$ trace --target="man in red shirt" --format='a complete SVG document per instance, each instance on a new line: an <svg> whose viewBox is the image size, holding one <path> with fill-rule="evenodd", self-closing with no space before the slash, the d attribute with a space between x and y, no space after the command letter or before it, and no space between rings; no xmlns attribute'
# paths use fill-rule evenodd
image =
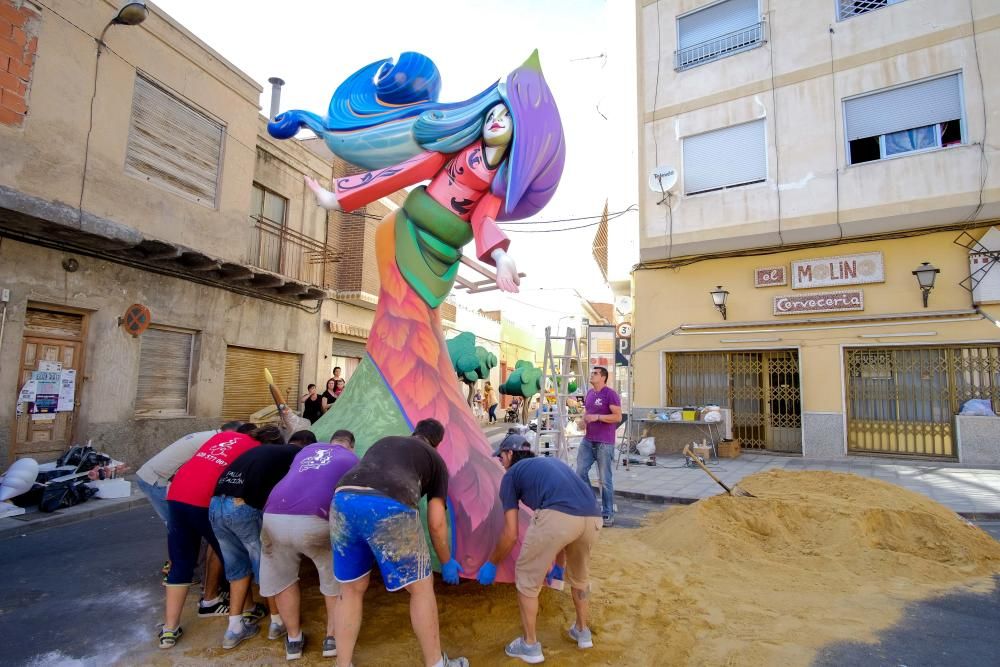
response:
<svg viewBox="0 0 1000 667"><path fill-rule="evenodd" d="M159 647L165 649L172 648L181 635L180 616L192 579L202 537L221 558L221 551L210 524L208 507L219 478L237 457L260 443L250 434L224 432L212 437L203 444L190 460L178 469L166 495L169 509L168 528L168 551L171 562L171 568L166 580L166 607L165 622L159 634Z"/></svg>

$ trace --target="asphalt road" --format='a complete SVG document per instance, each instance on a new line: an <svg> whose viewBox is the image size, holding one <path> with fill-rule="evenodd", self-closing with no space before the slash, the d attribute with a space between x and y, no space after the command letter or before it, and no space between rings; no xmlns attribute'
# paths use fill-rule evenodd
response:
<svg viewBox="0 0 1000 667"><path fill-rule="evenodd" d="M132 647L151 646L163 609L159 570L165 556L165 528L148 506L0 541L0 593L0 665L100 667L124 660ZM881 644L843 644L826 647L816 659L816 667L921 666L959 665L970 667L998 665L998 635L1000 631L1000 586L990 595L957 594L912 605L901 624L883 634ZM626 528L636 527L646 513L663 508L660 504L619 499L616 525ZM1000 522L982 525L1000 540Z"/></svg>

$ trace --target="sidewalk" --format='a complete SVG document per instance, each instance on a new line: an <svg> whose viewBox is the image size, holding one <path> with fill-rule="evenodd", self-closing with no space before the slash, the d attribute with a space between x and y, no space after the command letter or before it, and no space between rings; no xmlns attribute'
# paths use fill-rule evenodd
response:
<svg viewBox="0 0 1000 667"><path fill-rule="evenodd" d="M25 514L0 519L0 540L35 532L40 530L64 525L95 517L128 510L148 503L147 499L138 488L133 477L128 476L132 483L132 493L130 497L114 499L100 499L93 497L81 504L49 513L39 512L37 506L28 508Z"/></svg>
<svg viewBox="0 0 1000 667"><path fill-rule="evenodd" d="M971 520L1000 520L1000 468L972 468L950 463L856 457L833 461L819 461L795 457L745 453L735 459L722 459L709 465L709 470L729 486L749 475L766 470L782 469L792 471L815 470L850 473L882 480L925 495ZM615 470L614 481L616 495L659 502L689 504L699 499L725 492L698 467L685 467L681 455L668 457L657 457L657 467L633 464L626 470L622 464ZM596 466L591 474L596 486ZM575 447L571 453L575 459Z"/></svg>
<svg viewBox="0 0 1000 667"><path fill-rule="evenodd" d="M1000 521L1000 466L975 468L948 462L923 462L910 460L854 456L836 460L825 461L780 455L744 453L736 459L722 459L710 463L709 469L729 486L752 474L766 470L781 469L794 471L815 470L850 473L883 480L929 497L968 519L979 521ZM658 457L656 467L633 463L627 470L622 463L616 467L614 475L615 494L622 497L671 504L687 504L725 492L698 467L685 467L682 455ZM495 429L498 425L483 429L492 444L496 444L507 429ZM570 439L571 465L575 465L576 447L579 441L577 437ZM597 466L591 470L591 483L597 488Z"/></svg>

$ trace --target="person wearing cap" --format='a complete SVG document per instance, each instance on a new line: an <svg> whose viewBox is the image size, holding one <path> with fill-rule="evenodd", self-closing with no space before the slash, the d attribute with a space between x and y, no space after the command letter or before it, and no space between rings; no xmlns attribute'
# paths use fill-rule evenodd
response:
<svg viewBox="0 0 1000 667"><path fill-rule="evenodd" d="M557 565L549 569L552 563L565 559L565 578L570 583L576 614L575 623L568 629L568 637L582 649L593 647L592 635L588 625L589 565L591 551L602 527L601 513L591 487L564 462L552 457L535 457L527 440L515 432L506 436L494 453L506 470L499 493L505 516L503 532L489 560L480 568L477 577L482 585L491 585L495 579L498 564L507 556L517 541L519 502L534 511L534 517L526 533L515 567L515 581L524 634L506 646L505 653L529 663L544 662L541 645L536 636L538 597L545 579L561 579L563 569Z"/></svg>

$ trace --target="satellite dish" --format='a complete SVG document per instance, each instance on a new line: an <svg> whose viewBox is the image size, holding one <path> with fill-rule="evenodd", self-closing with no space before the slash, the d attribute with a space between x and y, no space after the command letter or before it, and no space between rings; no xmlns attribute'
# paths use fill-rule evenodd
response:
<svg viewBox="0 0 1000 667"><path fill-rule="evenodd" d="M676 169L672 166L666 165L655 167L650 174L648 184L651 191L662 194L671 191L677 183L678 178Z"/></svg>

